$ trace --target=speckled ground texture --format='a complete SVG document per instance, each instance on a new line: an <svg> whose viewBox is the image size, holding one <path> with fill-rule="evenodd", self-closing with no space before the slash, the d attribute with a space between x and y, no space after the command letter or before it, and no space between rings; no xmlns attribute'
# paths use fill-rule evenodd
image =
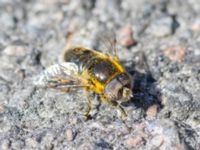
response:
<svg viewBox="0 0 200 150"><path fill-rule="evenodd" d="M126 150L130 149L137 150L200 150L200 0L194 0L26 0L0 0L0 149L54 149L77 150ZM118 35L123 34L130 37L131 42L123 44L123 35L119 42L119 48L117 52L121 61L130 73L134 82L134 98L128 103L122 105L128 113L128 119L124 122L118 118L116 110L105 104L101 104L90 120L84 121L82 115L86 99L81 89L72 93L67 93L51 89L36 88L32 82L34 77L47 67L58 62L58 56L69 41L69 37L73 34L73 40L79 44L90 48L101 49L97 36L112 29Z"/></svg>

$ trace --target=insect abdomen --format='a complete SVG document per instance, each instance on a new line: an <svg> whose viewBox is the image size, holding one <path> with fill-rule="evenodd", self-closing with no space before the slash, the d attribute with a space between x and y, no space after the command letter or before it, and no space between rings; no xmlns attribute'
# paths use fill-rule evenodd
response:
<svg viewBox="0 0 200 150"><path fill-rule="evenodd" d="M79 68L79 71L80 75L83 71L87 70L90 75L99 82L103 84L109 80L114 75L120 72L116 65L112 64L114 63L110 61L107 56L103 57L97 53L95 51L83 48L79 47L81 48L74 48L67 51L64 55L64 61L68 62L72 62L76 64Z"/></svg>

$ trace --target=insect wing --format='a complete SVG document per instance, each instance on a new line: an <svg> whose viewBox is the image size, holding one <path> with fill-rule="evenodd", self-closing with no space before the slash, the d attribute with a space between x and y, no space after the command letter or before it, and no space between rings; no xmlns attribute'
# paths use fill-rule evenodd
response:
<svg viewBox="0 0 200 150"><path fill-rule="evenodd" d="M60 86L71 87L81 86L79 80L75 77L78 76L78 68L76 64L69 62L64 62L62 63L53 65L47 68L38 76L34 78L34 84L39 87L53 87L55 88Z"/></svg>
<svg viewBox="0 0 200 150"><path fill-rule="evenodd" d="M103 53L108 55L112 57L118 58L117 53L117 40L116 35L113 31L109 31L105 32L105 31L101 33L98 33L97 35L97 39L100 46L100 48Z"/></svg>

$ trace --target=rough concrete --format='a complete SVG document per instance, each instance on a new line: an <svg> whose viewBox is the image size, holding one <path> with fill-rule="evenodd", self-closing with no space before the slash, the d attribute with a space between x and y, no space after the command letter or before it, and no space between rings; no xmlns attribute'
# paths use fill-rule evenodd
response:
<svg viewBox="0 0 200 150"><path fill-rule="evenodd" d="M200 0L194 0L120 0L109 0L105 1L87 0L0 0L0 107L0 149L39 149L94 150L125 150L129 149L146 150L200 150L200 15ZM118 54L123 64L131 74L134 82L134 98L124 106L130 117L123 123L117 116L117 112L103 103L92 119L84 121L82 117L85 102L85 98L82 90L72 93L66 93L50 89L43 89L37 88L32 84L32 79L49 66L58 62L58 58L65 45L69 43L70 35L73 35L73 41L86 47L101 49L102 45L98 40L98 35L112 29L120 37ZM128 37L128 41L122 41L125 33Z"/></svg>

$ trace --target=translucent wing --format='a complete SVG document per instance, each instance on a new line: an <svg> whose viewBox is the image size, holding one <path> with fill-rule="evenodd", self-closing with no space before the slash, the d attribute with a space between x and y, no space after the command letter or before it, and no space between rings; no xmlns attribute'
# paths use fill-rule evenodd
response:
<svg viewBox="0 0 200 150"><path fill-rule="evenodd" d="M117 49L118 49L117 45L117 41L116 34L115 35L114 31L104 31L101 33L97 33L96 39L97 39L98 44L100 48L103 53L108 55L112 57L118 58L117 53Z"/></svg>
<svg viewBox="0 0 200 150"><path fill-rule="evenodd" d="M82 86L80 81L78 77L78 68L76 64L69 62L64 62L62 63L53 65L44 70L40 75L34 78L34 84L39 87L43 87L62 88L80 87Z"/></svg>

